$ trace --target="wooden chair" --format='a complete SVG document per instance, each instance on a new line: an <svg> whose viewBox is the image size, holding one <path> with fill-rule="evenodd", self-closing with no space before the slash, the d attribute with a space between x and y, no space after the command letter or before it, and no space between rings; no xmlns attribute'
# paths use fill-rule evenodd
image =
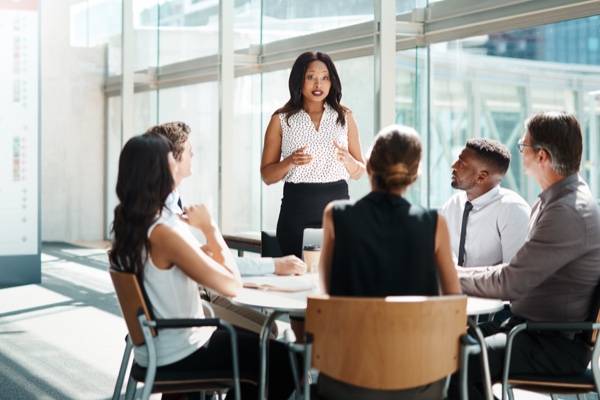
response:
<svg viewBox="0 0 600 400"><path fill-rule="evenodd" d="M312 367L333 380L365 390L370 390L375 397L379 391L401 391L418 387L446 379L445 385L440 385L439 398L443 398L449 376L460 370L462 383L461 391L466 390L466 371L468 354L479 351L479 346L467 337L466 295L429 297L407 296L380 298L309 296L306 314L306 335L304 349L307 358L311 359ZM308 381L309 362L305 364L304 381ZM305 383L305 396L316 396L316 390L312 394Z"/></svg>
<svg viewBox="0 0 600 400"><path fill-rule="evenodd" d="M526 322L513 327L507 336L506 352L501 383L503 389L502 400L513 399L513 388L540 393L549 393L553 399L557 399L557 394L576 394L579 400L585 400L585 393L594 392L600 395L600 346L597 342L598 329L600 329L600 284L596 289L589 316L585 322ZM523 331L559 331L568 332L581 331L578 338L593 347L591 362L585 372L579 375L520 374L509 374L512 348L515 337Z"/></svg>
<svg viewBox="0 0 600 400"><path fill-rule="evenodd" d="M235 389L235 398L239 400L240 382L237 354L237 336L232 326L226 322L215 318L195 319L157 319L153 318L149 304L142 287L139 283L135 274L121 271L111 267L110 275L114 285L117 298L128 329L128 335L126 348L113 398L118 398L123 379L121 375L126 368L132 346L147 346L149 357L149 367L142 367L134 361L131 367L126 393L126 399L133 399L136 391L137 382L144 382L141 398L148 399L151 393L176 393L185 392L222 393L230 389ZM206 326L224 327L230 332L231 338L233 377L231 371L222 371L214 370L206 373L190 370L172 371L165 371L156 365L156 352L154 340L160 330L166 328L184 328Z"/></svg>

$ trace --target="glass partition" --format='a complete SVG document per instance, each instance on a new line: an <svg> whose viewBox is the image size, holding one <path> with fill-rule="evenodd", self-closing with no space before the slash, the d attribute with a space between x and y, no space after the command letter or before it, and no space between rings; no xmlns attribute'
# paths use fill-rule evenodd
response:
<svg viewBox="0 0 600 400"><path fill-rule="evenodd" d="M260 163L265 129L272 113L289 98L287 83L292 60L287 64L287 55L270 54L268 62L261 58L261 44L289 39L299 53L312 47L307 35L319 32L326 39L335 29L373 21L376 2L369 0L332 0L327 2L283 1L241 0L234 2L234 47L238 53L257 55L256 59L236 57L233 105L234 117L232 176L222 176L219 122L219 93L218 68L205 58L217 55L219 38L219 3L214 0L134 0L134 22L136 46L136 71L159 66L156 81L136 86L135 133L141 133L152 124L181 119L191 126L194 149L194 175L182 184L181 193L186 201L207 203L217 219L221 201L219 190L225 180L233 181L236 199L231 210L235 232L275 229L282 195L282 183L266 186L260 177ZM438 209L453 193L450 183L451 165L469 137L490 137L505 143L513 155L511 166L502 185L518 192L531 204L535 201L540 187L522 172L522 162L515 143L524 133L523 122L532 113L544 110L563 110L575 114L581 122L584 133L584 157L582 173L597 197L600 189L599 157L600 57L600 16L595 16L509 31L481 33L456 40L428 32L407 47L406 34L397 36L396 75L384 78L384 84L396 84L396 122L415 127L421 136L423 145L421 176L406 194L410 202ZM343 84L343 103L352 110L358 125L364 154L373 142L378 90L374 84L375 48L356 38L347 42L322 44L335 61ZM120 30L108 35L108 72L120 74ZM432 0L395 0L398 20L408 21L414 7L427 7ZM110 143L118 126L115 115L120 108L118 96L108 100L109 152L116 151ZM354 200L370 191L366 175L358 181L350 181L350 194ZM89 28L91 7L85 14L88 22L77 21L77 33ZM437 6L449 7L448 3L466 6L462 1L447 0ZM121 0L106 0L107 7L121 7ZM101 34L90 34L86 40L92 42ZM168 71L167 82L161 80L161 71Z"/></svg>
<svg viewBox="0 0 600 400"><path fill-rule="evenodd" d="M193 175L183 181L178 189L184 204L194 204L201 203L206 205L217 221L219 217L219 158L218 101L218 86L216 82L209 82L201 84L190 85L160 90L158 96L158 124L170 121L182 121L188 124L192 131L190 138L194 155L192 161Z"/></svg>
<svg viewBox="0 0 600 400"><path fill-rule="evenodd" d="M452 193L450 186L450 167L468 138L485 137L496 139L507 145L512 154L511 166L504 179L502 185L519 193L532 205L540 190L537 184L522 172L522 160L515 143L524 135L524 122L531 114L542 111L564 111L574 114L583 126L585 152L581 174L597 193L597 173L592 177L593 166L599 155L597 118L598 104L592 93L600 88L600 70L597 45L600 35L597 30L590 34L589 26L598 25L598 16L508 32L502 32L431 45L431 98L430 102L431 168L431 205L439 208ZM578 46L572 46L569 37L581 39Z"/></svg>
<svg viewBox="0 0 600 400"><path fill-rule="evenodd" d="M304 0L288 0L284 1L262 1L262 40L263 44L285 39L352 25L372 20L374 13L374 2L370 0L333 0L313 2L308 3Z"/></svg>

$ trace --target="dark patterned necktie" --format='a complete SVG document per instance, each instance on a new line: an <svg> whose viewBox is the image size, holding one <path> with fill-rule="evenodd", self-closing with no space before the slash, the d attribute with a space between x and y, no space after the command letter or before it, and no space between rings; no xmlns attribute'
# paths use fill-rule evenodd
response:
<svg viewBox="0 0 600 400"><path fill-rule="evenodd" d="M459 246L458 263L459 266L463 266L465 249L464 249L468 216L473 207L471 202L467 201L465 204L462 221Z"/></svg>

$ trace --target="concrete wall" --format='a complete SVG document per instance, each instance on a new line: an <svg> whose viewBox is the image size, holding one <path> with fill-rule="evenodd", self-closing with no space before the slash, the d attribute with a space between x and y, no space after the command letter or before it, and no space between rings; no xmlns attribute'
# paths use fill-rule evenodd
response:
<svg viewBox="0 0 600 400"><path fill-rule="evenodd" d="M104 239L104 211L105 193L104 182L105 160L105 131L103 86L106 48L72 48L69 43L70 15L70 0L55 0L51 2L41 0L41 127L41 185L42 241L90 241Z"/></svg>

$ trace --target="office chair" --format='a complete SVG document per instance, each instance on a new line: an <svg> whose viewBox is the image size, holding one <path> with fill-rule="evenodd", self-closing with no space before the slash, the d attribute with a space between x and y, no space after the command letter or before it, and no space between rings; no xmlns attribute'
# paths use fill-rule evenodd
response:
<svg viewBox="0 0 600 400"><path fill-rule="evenodd" d="M278 243L275 231L271 230L261 231L261 257L282 257L282 253Z"/></svg>
<svg viewBox="0 0 600 400"><path fill-rule="evenodd" d="M126 348L113 398L118 398L132 346L147 346L150 360L148 367L142 367L134 361L131 367L125 399L133 399L136 391L137 382L144 382L141 399L148 399L151 393L169 393L190 392L217 393L221 394L230 389L235 389L235 399L239 400L240 382L237 354L237 336L231 325L216 318L196 319L154 319L147 298L135 274L121 271L111 267L109 271L114 285L117 298L128 329L128 335ZM229 371L218 371L202 372L189 370L173 371L164 371L156 365L156 351L154 343L154 339L162 328L184 328L197 326L222 326L230 332L231 340L233 374Z"/></svg>
<svg viewBox="0 0 600 400"><path fill-rule="evenodd" d="M550 393L552 400L558 400L556 394L576 394L579 400L585 400L585 393L594 392L600 395L600 346L597 342L598 329L600 329L600 285L597 286L588 318L585 322L525 322L512 328L507 336L506 353L503 367L502 382L502 400L513 399L513 388L540 393ZM567 332L580 331L579 338L589 344L593 349L590 366L581 375L521 374L509 374L512 348L515 337L523 331L559 331Z"/></svg>
<svg viewBox="0 0 600 400"><path fill-rule="evenodd" d="M325 375L331 381L351 387L372 399L377 399L380 395L391 396L396 390L400 396L407 390L430 384L436 391L431 398L444 398L450 375L460 370L462 399L467 397L466 372L469 354L479 352L479 345L467 336L466 296L404 296L381 298L337 297L322 295L308 297L306 316L306 337L303 345L289 343L290 353L301 350L311 362L307 362L303 371L305 399L313 398L326 399L316 391L316 385L308 386L308 371L311 366L320 372L319 380ZM298 392L300 382L296 382ZM292 363L293 369L299 368Z"/></svg>
<svg viewBox="0 0 600 400"><path fill-rule="evenodd" d="M126 344L117 379L113 393L112 400L119 400L122 388L127 371L131 354L133 350L133 345L130 339L128 333L125 338ZM215 314L214 310L212 306L207 300L202 300L202 305L206 315L210 318L215 318Z"/></svg>

